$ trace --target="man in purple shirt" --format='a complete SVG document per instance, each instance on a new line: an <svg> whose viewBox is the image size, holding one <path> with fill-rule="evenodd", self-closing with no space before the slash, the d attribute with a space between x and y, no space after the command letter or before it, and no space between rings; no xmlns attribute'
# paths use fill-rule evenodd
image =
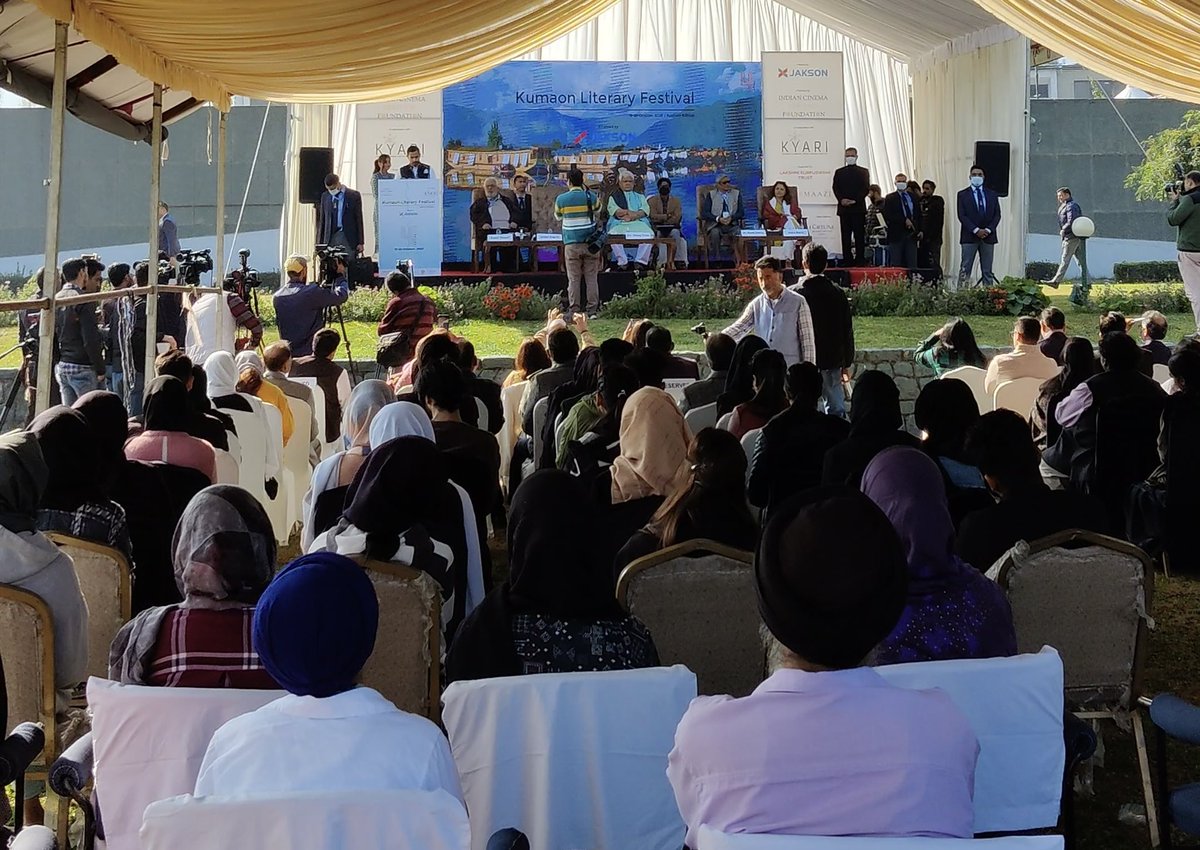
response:
<svg viewBox="0 0 1200 850"><path fill-rule="evenodd" d="M978 743L963 714L943 692L898 689L862 663L895 626L905 603L908 582L904 550L887 517L866 497L851 489L826 487L799 494L774 513L765 531L756 556L755 571L771 676L746 698L700 697L694 700L679 725L667 772L693 848L701 824L728 833L805 835L972 837L974 817L972 797Z"/></svg>

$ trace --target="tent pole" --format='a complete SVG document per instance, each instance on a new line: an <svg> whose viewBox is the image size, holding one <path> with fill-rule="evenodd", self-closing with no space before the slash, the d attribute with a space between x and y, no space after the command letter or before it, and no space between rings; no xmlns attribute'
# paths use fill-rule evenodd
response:
<svg viewBox="0 0 1200 850"><path fill-rule="evenodd" d="M225 205L227 142L227 112L221 112L219 117L217 145L216 208L216 225L215 266L214 277L223 279L228 267L224 251L225 239ZM214 279L214 286L220 280Z"/></svg>
<svg viewBox="0 0 1200 850"><path fill-rule="evenodd" d="M149 255L148 282L151 291L147 296L146 313L147 341L145 355L145 381L151 380L156 372L154 366L157 354L158 302L158 285L159 213L161 173L161 159L163 138L162 127L162 111L163 89L161 84L155 83L153 88L151 146L150 219L148 245ZM179 345L184 345L185 340L176 340Z"/></svg>
<svg viewBox="0 0 1200 850"><path fill-rule="evenodd" d="M58 288L58 250L66 102L68 34L68 23L55 21L55 38L54 73L51 107L49 170L46 183L48 189L43 288L43 294L51 301L41 312L39 327L39 353L36 383L35 411L39 414L49 407L53 389L53 342L55 334L55 317L54 302Z"/></svg>

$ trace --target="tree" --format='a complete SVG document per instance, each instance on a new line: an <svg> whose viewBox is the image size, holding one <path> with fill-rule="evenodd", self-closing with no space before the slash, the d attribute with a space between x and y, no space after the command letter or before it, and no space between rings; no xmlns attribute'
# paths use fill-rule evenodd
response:
<svg viewBox="0 0 1200 850"><path fill-rule="evenodd" d="M1145 143L1145 159L1132 169L1125 180L1125 188L1134 189L1138 200L1162 199L1164 185L1177 179L1175 168L1177 163L1185 172L1200 167L1200 110L1190 110L1184 114L1180 126L1164 130L1149 137Z"/></svg>
<svg viewBox="0 0 1200 850"><path fill-rule="evenodd" d="M488 131L487 147L498 150L503 147L503 138L497 121L494 120Z"/></svg>
<svg viewBox="0 0 1200 850"><path fill-rule="evenodd" d="M463 142L461 138L455 138L449 139L446 143L446 147L454 148L463 146Z"/></svg>

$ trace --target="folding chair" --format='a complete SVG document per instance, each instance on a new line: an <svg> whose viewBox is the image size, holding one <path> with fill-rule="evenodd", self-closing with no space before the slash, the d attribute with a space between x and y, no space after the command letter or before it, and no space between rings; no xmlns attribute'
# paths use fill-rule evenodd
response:
<svg viewBox="0 0 1200 850"><path fill-rule="evenodd" d="M88 675L104 678L108 675L109 648L117 633L132 617L132 586L131 569L128 559L117 549L56 532L50 532L45 535L72 560L88 612Z"/></svg>
<svg viewBox="0 0 1200 850"><path fill-rule="evenodd" d="M694 434L707 427L717 427L717 404L713 403L688 410L684 417L689 430Z"/></svg>
<svg viewBox="0 0 1200 850"><path fill-rule="evenodd" d="M944 373L940 379L954 379L962 381L969 386L982 414L993 410L993 396L985 391L986 370L975 366L962 366Z"/></svg>
<svg viewBox="0 0 1200 850"><path fill-rule="evenodd" d="M1043 381L1037 378L1027 377L1003 382L997 388L993 396L992 409L997 410L1005 409L1015 411L1028 421L1039 394L1041 385Z"/></svg>

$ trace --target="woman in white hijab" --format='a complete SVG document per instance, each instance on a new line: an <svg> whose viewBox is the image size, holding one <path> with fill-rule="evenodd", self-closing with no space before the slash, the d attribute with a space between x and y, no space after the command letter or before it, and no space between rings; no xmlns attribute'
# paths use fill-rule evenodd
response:
<svg viewBox="0 0 1200 850"><path fill-rule="evenodd" d="M395 403L395 394L385 381L372 379L359 383L352 392L343 413L341 430L346 448L323 460L314 470L303 504L302 549L307 552L317 534L335 525L345 492L363 463L369 449L369 433L376 416L385 406ZM322 500L323 494L333 491L338 493ZM336 501L336 510L327 503Z"/></svg>
<svg viewBox="0 0 1200 850"><path fill-rule="evenodd" d="M215 408L229 412L255 414L261 422L266 439L265 468L265 479L278 482L282 476L282 420L274 428L262 402L258 398L238 391L239 371L232 355L222 350L209 355L203 367L207 377L207 393Z"/></svg>

